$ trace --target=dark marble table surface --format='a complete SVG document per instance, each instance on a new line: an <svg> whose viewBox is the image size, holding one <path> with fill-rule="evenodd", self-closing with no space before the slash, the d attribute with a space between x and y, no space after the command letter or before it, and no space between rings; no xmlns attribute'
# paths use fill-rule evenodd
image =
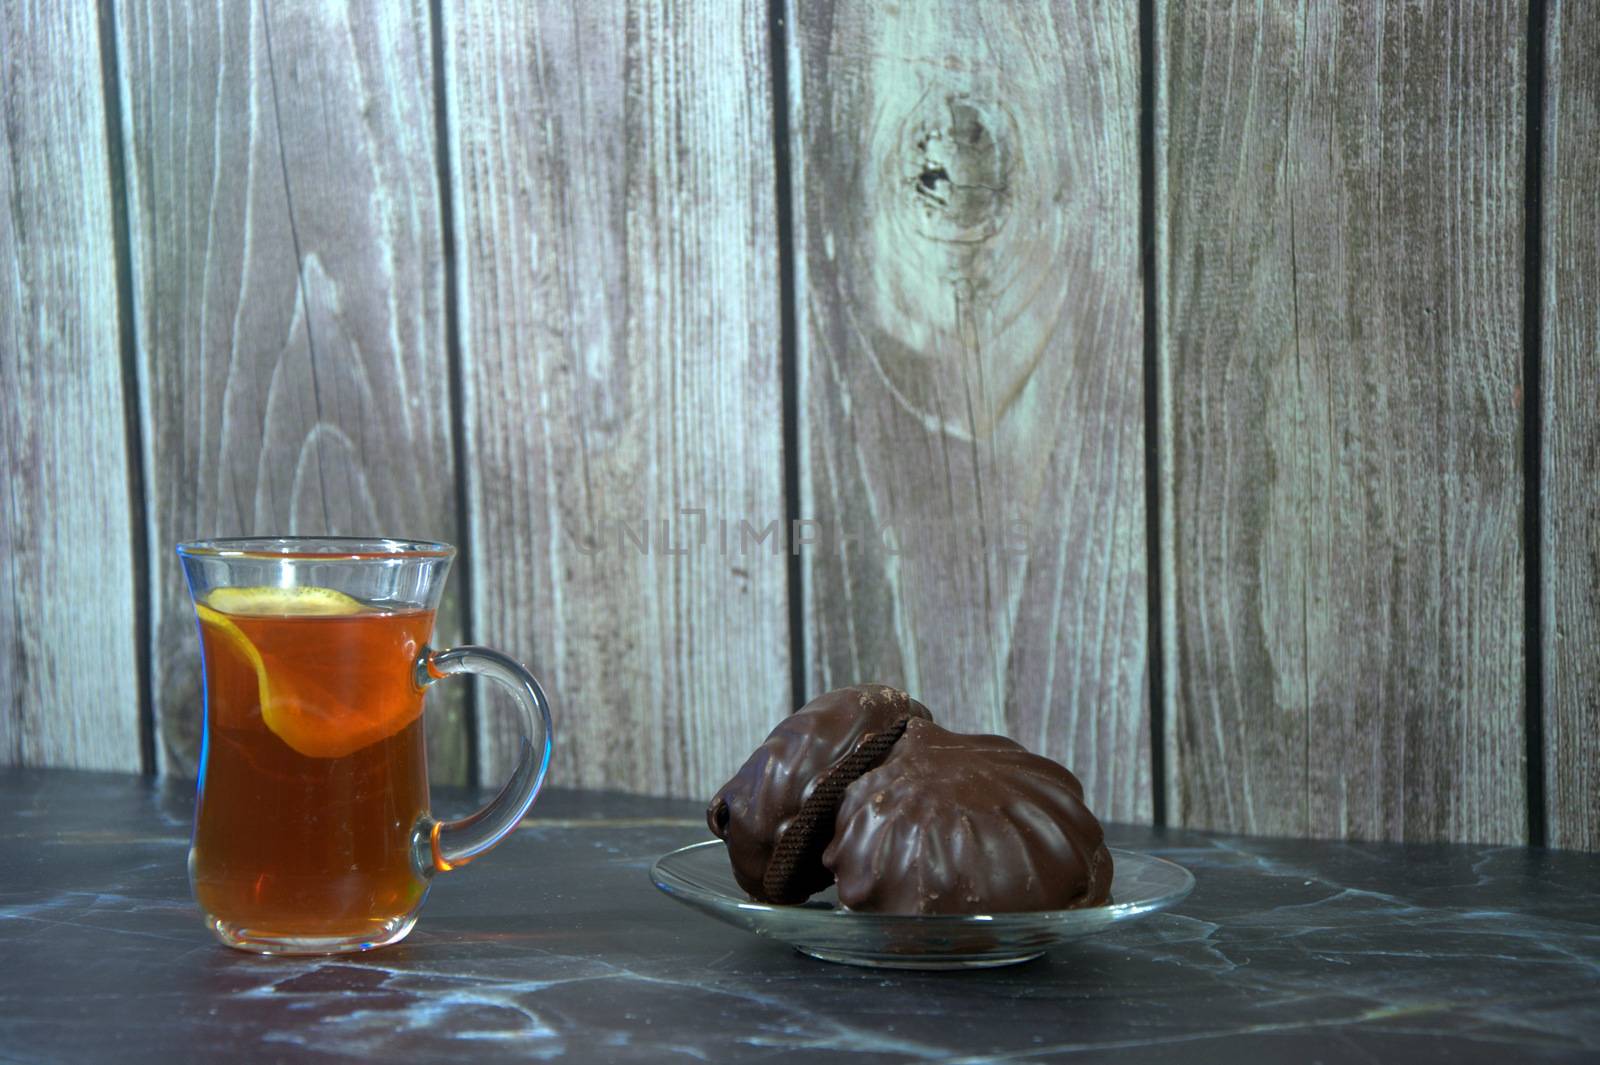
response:
<svg viewBox="0 0 1600 1065"><path fill-rule="evenodd" d="M409 941L376 953L323 959L267 959L219 947L201 925L185 884L189 789L114 775L4 770L0 783L0 1061L504 1061L927 1062L1128 1060L1161 1062L1600 1061L1600 855L1468 846L1410 846L1293 842L1114 826L1111 842L1185 863L1199 882L1182 906L1010 969L952 974L881 972L828 965L702 917L658 894L647 881L647 867L662 852L707 837L696 804L602 794L551 791L516 836L479 864L440 878Z"/></svg>

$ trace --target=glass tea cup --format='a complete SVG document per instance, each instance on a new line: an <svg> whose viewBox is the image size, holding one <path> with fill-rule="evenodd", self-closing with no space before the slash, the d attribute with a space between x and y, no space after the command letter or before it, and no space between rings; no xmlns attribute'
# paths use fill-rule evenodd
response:
<svg viewBox="0 0 1600 1065"><path fill-rule="evenodd" d="M553 729L546 696L531 672L498 651L468 646L439 652L429 647L437 606L455 550L444 543L324 537L221 539L181 543L178 549L198 618L204 669L205 711L196 814L189 866L192 890L208 925L227 946L268 954L317 954L362 950L398 942L413 928L432 876L464 864L495 845L515 828L538 794L551 757ZM422 710L426 691L438 679L477 673L511 690L521 711L523 739L512 778L487 806L462 820L438 821L430 813Z"/></svg>

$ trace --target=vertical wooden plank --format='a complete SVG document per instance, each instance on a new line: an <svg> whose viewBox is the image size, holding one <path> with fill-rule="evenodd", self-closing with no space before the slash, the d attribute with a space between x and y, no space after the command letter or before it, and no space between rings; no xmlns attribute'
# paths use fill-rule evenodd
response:
<svg viewBox="0 0 1600 1065"><path fill-rule="evenodd" d="M456 539L429 24L425 4L204 3L132 0L118 5L136 299L151 493L155 669L163 766L168 772L193 773L199 722L199 643L172 544L205 535L319 533ZM459 688L429 696L429 756L435 780L464 781L467 741ZM460 636L460 611L452 597L440 612L440 641Z"/></svg>
<svg viewBox="0 0 1600 1065"><path fill-rule="evenodd" d="M936 2L894 5L838 0L791 5L792 117L798 288L802 513L819 524L803 554L808 684L813 691L865 679L906 685L952 727L1006 733L1078 770L1099 814L1124 820L1151 816L1147 690L1139 204L1137 5Z"/></svg>
<svg viewBox="0 0 1600 1065"><path fill-rule="evenodd" d="M0 7L0 296L0 464L6 483L0 503L0 764L51 765L106 769L140 769L139 699L122 366L119 351L113 225L98 33L93 5L57 5L29 0Z"/></svg>
<svg viewBox="0 0 1600 1065"><path fill-rule="evenodd" d="M1526 4L1518 2L1459 5L1443 0L1382 6L1160 2L1158 240L1162 282L1163 506L1168 564L1170 801L1180 824L1295 835L1518 841L1524 838L1521 324Z"/></svg>
<svg viewBox="0 0 1600 1065"><path fill-rule="evenodd" d="M1600 850L1600 490L1600 409L1595 398L1600 381L1600 7L1592 3L1553 0L1547 14L1547 74L1544 120L1542 299L1542 595L1545 684L1544 729L1548 842L1554 846Z"/></svg>
<svg viewBox="0 0 1600 1065"><path fill-rule="evenodd" d="M638 0L558 5L502 1L469 10L446 4L446 78L456 218L477 636L527 660L551 688L559 728L554 780L694 797L709 794L789 708L786 568L773 540L746 550L739 541L741 520L759 529L783 516L778 293L766 4ZM502 776L516 743L504 713L480 713L485 776Z"/></svg>

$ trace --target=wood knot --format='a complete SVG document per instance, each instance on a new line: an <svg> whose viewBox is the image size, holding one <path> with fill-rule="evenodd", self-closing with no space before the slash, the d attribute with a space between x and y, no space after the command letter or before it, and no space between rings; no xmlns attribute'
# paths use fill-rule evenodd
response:
<svg viewBox="0 0 1600 1065"><path fill-rule="evenodd" d="M903 127L903 155L908 173L904 183L924 234L934 239L959 242L983 241L993 236L999 228L1010 202L1010 181L1013 164L1008 132L1011 122L991 120L979 103L963 95L952 94L922 101Z"/></svg>
<svg viewBox="0 0 1600 1065"><path fill-rule="evenodd" d="M902 408L930 429L974 440L988 438L1024 395L1057 338L1057 323L1068 298L1095 298L1078 290L1093 243L1092 226L1105 212L1077 209L1077 200L1098 194L1092 182L1075 179L1076 161L1066 147L1056 109L1034 99L1040 87L953 69L939 73L891 65L877 74L879 88L861 105L860 148L870 161L850 176L861 182L837 202L840 215L829 235L840 242L837 253L824 241L829 262L852 281L847 297L851 326L867 345L877 372ZM1051 362L1037 394L1056 397L1073 363L1065 358Z"/></svg>

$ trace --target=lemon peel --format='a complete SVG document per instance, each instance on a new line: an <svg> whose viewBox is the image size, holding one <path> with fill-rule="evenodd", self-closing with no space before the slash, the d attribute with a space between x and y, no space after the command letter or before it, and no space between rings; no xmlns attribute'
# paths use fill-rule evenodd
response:
<svg viewBox="0 0 1600 1065"><path fill-rule="evenodd" d="M268 729L297 753L314 758L341 758L400 730L415 717L373 719L354 708L327 705L326 697L319 699L297 689L292 673L281 670L277 684L261 651L234 619L244 617L331 617L360 615L372 609L349 595L333 589L310 586L282 588L266 587L216 588L195 605L200 622L219 636L248 663L256 678L261 719Z"/></svg>
<svg viewBox="0 0 1600 1065"><path fill-rule="evenodd" d="M368 609L362 602L341 591L319 586L278 587L272 586L245 586L215 588L205 596L205 604L215 611L233 615L258 616L334 616L361 613Z"/></svg>

